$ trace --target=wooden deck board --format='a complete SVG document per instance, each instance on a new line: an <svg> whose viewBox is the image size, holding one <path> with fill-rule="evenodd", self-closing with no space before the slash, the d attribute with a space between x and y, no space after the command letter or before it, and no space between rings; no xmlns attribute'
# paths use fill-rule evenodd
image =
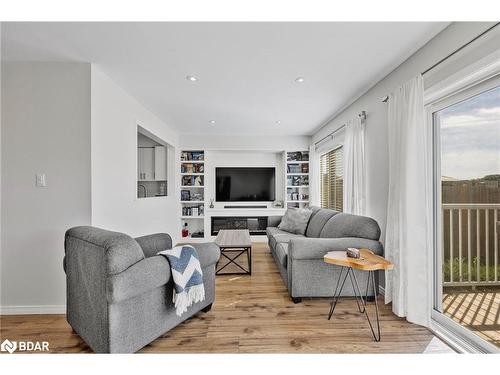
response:
<svg viewBox="0 0 500 375"><path fill-rule="evenodd" d="M454 291L450 288L447 292L443 294L443 312L458 323L474 332L484 339L495 345L500 346L500 287L498 291Z"/></svg>
<svg viewBox="0 0 500 375"><path fill-rule="evenodd" d="M217 276L216 301L210 313L200 313L164 335L140 351L148 353L401 353L452 352L449 348L425 328L409 323L393 314L390 306L383 304L383 299L379 298L381 319L382 341L378 343L373 341L369 328L362 314L357 313L355 299L341 299L332 320L328 321L329 298L305 299L297 305L291 301L267 246L263 244L253 244L253 276ZM25 315L21 316L1 316L0 334L1 338L49 341L51 352L60 353L83 353L92 351L71 329L63 315ZM373 314L373 305L369 305L369 311Z"/></svg>

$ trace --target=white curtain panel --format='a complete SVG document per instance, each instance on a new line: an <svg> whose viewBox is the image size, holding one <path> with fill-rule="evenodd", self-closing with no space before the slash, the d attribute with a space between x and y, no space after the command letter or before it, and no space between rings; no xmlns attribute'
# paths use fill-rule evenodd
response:
<svg viewBox="0 0 500 375"><path fill-rule="evenodd" d="M424 113L422 75L413 79L389 95L388 114L389 183L385 253L386 258L395 264L394 270L386 272L385 303L392 302L393 313L401 317L406 317L408 321L425 326L429 326L431 309L431 270L432 238L432 128L425 122Z"/></svg>
<svg viewBox="0 0 500 375"><path fill-rule="evenodd" d="M309 171L310 175L309 176L310 194L309 201L310 199L310 204L316 206L320 206L320 174L319 170L320 162L320 154L316 150L316 145L312 144L309 150Z"/></svg>
<svg viewBox="0 0 500 375"><path fill-rule="evenodd" d="M349 213L360 215L365 215L366 199L366 174L365 151L365 123L359 118L350 121L346 124L344 144L343 148L344 166L344 194L343 211Z"/></svg>

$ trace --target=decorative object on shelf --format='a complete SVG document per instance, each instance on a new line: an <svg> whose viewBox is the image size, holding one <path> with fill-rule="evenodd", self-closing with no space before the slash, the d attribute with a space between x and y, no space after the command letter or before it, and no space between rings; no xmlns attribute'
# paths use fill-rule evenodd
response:
<svg viewBox="0 0 500 375"><path fill-rule="evenodd" d="M204 236L204 231L202 230L198 230L200 231L193 232L191 235L192 238L203 238Z"/></svg>
<svg viewBox="0 0 500 375"><path fill-rule="evenodd" d="M284 206L283 201L279 200L273 202L273 207L276 208L283 208Z"/></svg>
<svg viewBox="0 0 500 375"><path fill-rule="evenodd" d="M204 200L203 193L197 193L193 192L191 195L191 200L194 201L202 201Z"/></svg>
<svg viewBox="0 0 500 375"><path fill-rule="evenodd" d="M209 208L213 209L214 207L214 199L210 199L210 203Z"/></svg>
<svg viewBox="0 0 500 375"><path fill-rule="evenodd" d="M186 237L189 236L189 230L187 226L187 223L184 223L184 228L182 228L182 237Z"/></svg>
<svg viewBox="0 0 500 375"><path fill-rule="evenodd" d="M187 237L189 236L188 223L186 222L185 221L184 226L182 230L182 237Z"/></svg>
<svg viewBox="0 0 500 375"><path fill-rule="evenodd" d="M347 257L358 259L360 259L360 250L356 248L349 247L348 249L347 247L346 253Z"/></svg>
<svg viewBox="0 0 500 375"><path fill-rule="evenodd" d="M203 180L202 176L194 176L193 179L193 186L203 186Z"/></svg>

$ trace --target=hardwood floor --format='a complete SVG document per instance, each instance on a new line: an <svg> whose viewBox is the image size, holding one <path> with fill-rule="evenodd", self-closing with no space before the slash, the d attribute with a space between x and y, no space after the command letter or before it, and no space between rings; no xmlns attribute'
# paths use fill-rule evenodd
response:
<svg viewBox="0 0 500 375"><path fill-rule="evenodd" d="M332 320L327 320L329 299L305 299L299 304L294 304L289 297L266 244L256 243L253 247L253 276L217 276L217 300L209 313L200 313L164 335L140 351L146 353L399 353L452 352L426 328L411 324L393 314L389 306L385 306L380 297L382 342L374 342L365 319L357 310L354 299L341 299ZM0 337L15 340L49 340L51 352L60 353L90 352L88 346L74 333L66 322L64 315L25 315L21 316L1 316Z"/></svg>

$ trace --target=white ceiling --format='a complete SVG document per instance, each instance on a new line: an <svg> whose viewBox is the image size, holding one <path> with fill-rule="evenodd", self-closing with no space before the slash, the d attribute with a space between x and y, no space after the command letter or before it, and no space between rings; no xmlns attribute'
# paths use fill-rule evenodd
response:
<svg viewBox="0 0 500 375"><path fill-rule="evenodd" d="M386 75L445 27L448 23L415 23L2 23L2 59L36 61L81 61L94 63L117 83L165 122L174 126L182 133L223 134L273 134L310 135L334 113L355 97ZM187 75L195 75L199 80L195 84L186 80ZM293 81L299 76L305 77L305 83L299 84ZM217 120L215 125L209 124L209 120Z"/></svg>

